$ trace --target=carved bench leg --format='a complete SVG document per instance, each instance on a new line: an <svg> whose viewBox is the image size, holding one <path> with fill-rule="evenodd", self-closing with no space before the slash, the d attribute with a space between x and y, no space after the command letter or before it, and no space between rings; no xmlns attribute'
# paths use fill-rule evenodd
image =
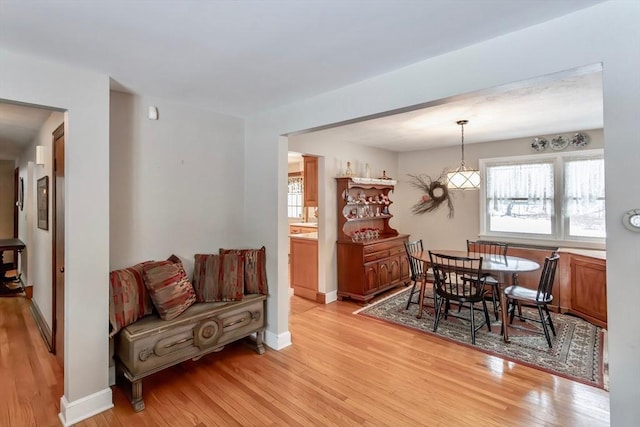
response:
<svg viewBox="0 0 640 427"><path fill-rule="evenodd" d="M264 354L265 348L263 343L264 337L264 328L256 332L256 338L250 335L245 338L245 342L251 346L258 354Z"/></svg>
<svg viewBox="0 0 640 427"><path fill-rule="evenodd" d="M256 352L259 354L264 354L265 350L263 342L264 336L264 329L260 329L256 334L256 344L255 342L256 348Z"/></svg>
<svg viewBox="0 0 640 427"><path fill-rule="evenodd" d="M133 406L134 411L137 412L143 411L145 409L145 405L142 396L142 380L138 380L131 383L132 391L131 402Z"/></svg>
<svg viewBox="0 0 640 427"><path fill-rule="evenodd" d="M125 372L125 368L117 362L116 367L116 384L120 383L120 385L124 385L121 383L130 384L131 386L131 391L130 400L132 405L135 412L139 412L145 410L145 405L142 396L142 379L135 381L131 381L128 376Z"/></svg>

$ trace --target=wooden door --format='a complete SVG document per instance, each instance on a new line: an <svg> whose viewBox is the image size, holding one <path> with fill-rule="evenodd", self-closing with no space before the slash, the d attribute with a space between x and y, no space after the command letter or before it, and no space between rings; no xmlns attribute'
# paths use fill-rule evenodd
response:
<svg viewBox="0 0 640 427"><path fill-rule="evenodd" d="M53 342L53 350L60 366L64 369L64 296L65 292L64 281L64 267L65 263L64 252L64 171L64 123L53 132L53 178L52 183L53 195L52 199L53 247L53 269L52 273L53 283L53 319L52 332L54 337Z"/></svg>

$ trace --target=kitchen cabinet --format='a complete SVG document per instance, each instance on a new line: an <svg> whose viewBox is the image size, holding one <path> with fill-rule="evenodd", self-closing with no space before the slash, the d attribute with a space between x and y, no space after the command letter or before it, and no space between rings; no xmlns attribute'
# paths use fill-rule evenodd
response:
<svg viewBox="0 0 640 427"><path fill-rule="evenodd" d="M606 261L605 254L599 251L560 249L560 258L561 301L562 311L573 314L603 328L607 328Z"/></svg>
<svg viewBox="0 0 640 427"><path fill-rule="evenodd" d="M311 156L303 156L303 177L304 181L303 202L304 207L318 207L318 158Z"/></svg>
<svg viewBox="0 0 640 427"><path fill-rule="evenodd" d="M324 296L318 294L318 245L317 238L307 238L304 234L299 237L294 236L290 236L290 263L291 285L295 295L308 299L320 302L324 302Z"/></svg>
<svg viewBox="0 0 640 427"><path fill-rule="evenodd" d="M408 235L400 234L388 224L392 216L390 209L391 202L388 195L394 190L395 181L391 180L343 177L337 179L338 204L337 209L337 235L338 299L350 298L360 302L367 302L376 295L409 280L409 264L403 242L408 241Z"/></svg>

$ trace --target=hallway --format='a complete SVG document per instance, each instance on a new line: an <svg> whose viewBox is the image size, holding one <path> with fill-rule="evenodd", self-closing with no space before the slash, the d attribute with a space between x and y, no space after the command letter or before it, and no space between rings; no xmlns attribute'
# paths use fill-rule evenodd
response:
<svg viewBox="0 0 640 427"><path fill-rule="evenodd" d="M58 418L60 398L63 394L62 370L57 363L54 355L49 353L33 318L30 306L30 300L20 296L0 297L0 403L0 426L61 426Z"/></svg>

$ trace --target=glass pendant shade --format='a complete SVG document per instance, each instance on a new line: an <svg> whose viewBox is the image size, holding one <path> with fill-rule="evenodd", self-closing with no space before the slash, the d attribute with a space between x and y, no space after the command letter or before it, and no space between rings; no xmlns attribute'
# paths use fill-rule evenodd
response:
<svg viewBox="0 0 640 427"><path fill-rule="evenodd" d="M461 165L457 168L447 173L447 187L451 189L478 189L480 185L480 175L479 171L466 166L464 162L464 126L469 122L466 120L461 120L456 123L461 126L461 132L462 136L461 141L461 148L462 154Z"/></svg>
<svg viewBox="0 0 640 427"><path fill-rule="evenodd" d="M464 165L462 165L453 171L447 173L447 187L453 189L477 189L480 185L480 176L479 171L475 170Z"/></svg>

